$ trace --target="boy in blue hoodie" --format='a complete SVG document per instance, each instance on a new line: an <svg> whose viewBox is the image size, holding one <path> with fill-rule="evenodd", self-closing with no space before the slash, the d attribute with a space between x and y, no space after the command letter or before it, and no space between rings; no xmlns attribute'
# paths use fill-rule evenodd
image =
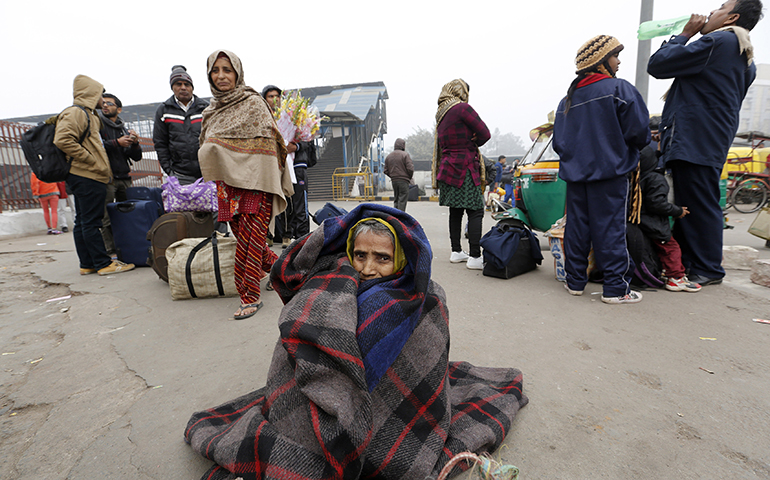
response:
<svg viewBox="0 0 770 480"><path fill-rule="evenodd" d="M620 62L618 56L623 46L615 37L600 35L586 42L579 50L576 58L577 76L570 86L567 95L559 104L554 124L554 149L560 156L559 176L567 183L566 209L567 215L564 243L566 262L566 287L571 295L581 295L587 282L588 255L593 244L596 261L604 276L602 302L612 304L638 303L642 298L641 293L630 290L630 273L633 268L626 244L626 221L628 186L627 174L638 167L639 151L650 142L649 115L644 100L634 86L624 80L615 78Z"/></svg>

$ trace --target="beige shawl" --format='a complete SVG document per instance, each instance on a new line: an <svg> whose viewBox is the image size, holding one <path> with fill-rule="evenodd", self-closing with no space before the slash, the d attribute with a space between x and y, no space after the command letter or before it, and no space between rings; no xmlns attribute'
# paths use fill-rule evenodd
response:
<svg viewBox="0 0 770 480"><path fill-rule="evenodd" d="M286 149L269 108L263 98L253 89L245 85L240 59L234 53L224 50L217 50L208 57L207 70L211 91L214 97L209 106L204 110L200 139L199 161L203 177L206 181L219 180L230 186L250 190L255 190L274 194L271 220L286 209L287 199L294 193L290 175L285 167ZM220 53L226 55L237 75L235 88L227 92L219 91L211 81L211 71Z"/></svg>
<svg viewBox="0 0 770 480"><path fill-rule="evenodd" d="M739 42L740 55L746 52L748 64L749 66L753 61L753 46L750 39L749 31L743 27L735 26L727 26L716 30L717 31L730 31L735 34Z"/></svg>

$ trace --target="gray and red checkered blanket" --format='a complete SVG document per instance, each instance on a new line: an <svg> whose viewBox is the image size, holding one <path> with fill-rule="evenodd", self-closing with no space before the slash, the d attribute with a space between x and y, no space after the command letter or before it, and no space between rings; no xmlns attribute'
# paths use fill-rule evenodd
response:
<svg viewBox="0 0 770 480"><path fill-rule="evenodd" d="M193 449L216 463L205 475L204 479L416 479L434 478L453 455L464 451L491 452L501 444L517 411L529 401L522 391L522 372L511 368L484 368L449 360L448 314L444 290L430 279L431 248L419 224L408 214L380 205L363 204L344 217L332 218L286 251L272 269L272 282L285 304L279 319L280 339L274 352L265 387L221 405L192 415L184 434ZM405 271L383 279L361 282L344 252L348 231L358 220L374 216L385 218L395 229L408 262ZM367 369L383 373L374 379Z"/></svg>

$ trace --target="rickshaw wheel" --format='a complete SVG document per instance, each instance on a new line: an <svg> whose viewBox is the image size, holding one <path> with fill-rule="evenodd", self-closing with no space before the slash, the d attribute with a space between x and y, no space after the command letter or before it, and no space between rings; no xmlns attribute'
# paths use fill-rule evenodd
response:
<svg viewBox="0 0 770 480"><path fill-rule="evenodd" d="M731 202L733 207L738 211L742 213L751 213L755 212L764 206L768 198L768 190L767 186L762 180L756 179L747 179L742 182L736 187L731 196Z"/></svg>

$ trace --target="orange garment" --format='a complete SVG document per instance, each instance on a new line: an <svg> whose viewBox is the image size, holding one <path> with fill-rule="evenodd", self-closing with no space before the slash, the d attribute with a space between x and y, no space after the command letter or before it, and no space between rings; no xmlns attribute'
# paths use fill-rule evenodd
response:
<svg viewBox="0 0 770 480"><path fill-rule="evenodd" d="M59 197L59 189L57 183L46 183L39 180L34 173L31 173L31 188L33 195L38 198L46 196L50 196L54 194Z"/></svg>

